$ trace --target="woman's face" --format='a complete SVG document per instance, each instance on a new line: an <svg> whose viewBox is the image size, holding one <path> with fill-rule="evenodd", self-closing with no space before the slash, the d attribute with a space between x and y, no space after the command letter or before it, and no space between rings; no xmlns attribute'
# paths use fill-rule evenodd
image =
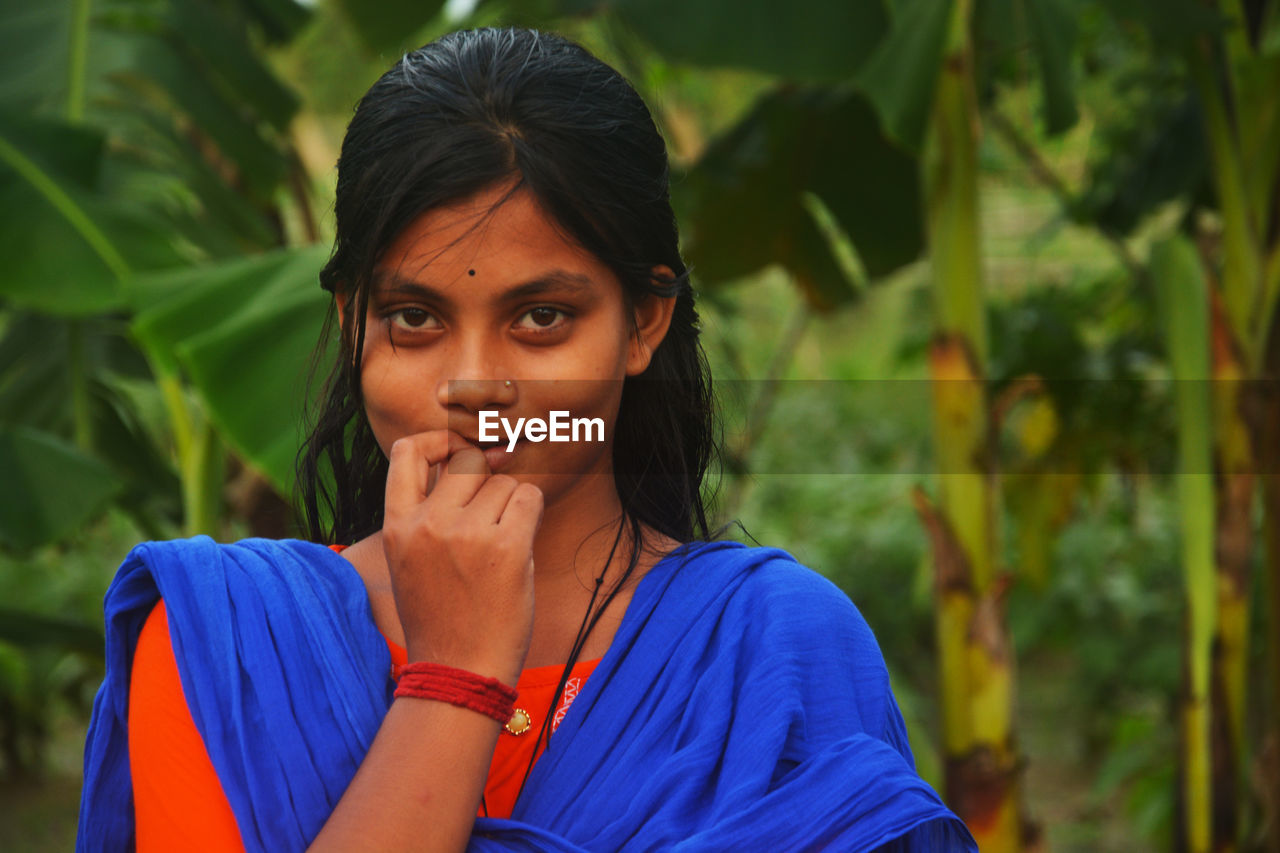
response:
<svg viewBox="0 0 1280 853"><path fill-rule="evenodd" d="M531 194L521 189L502 202L506 185L423 214L402 232L378 264L370 293L362 361L363 398L371 428L385 454L398 437L445 427L481 445L480 412L491 412L489 433L501 440L484 451L492 469L541 486L549 503L567 482L588 474L612 475L611 446L624 377L644 371L669 322L671 301L647 296L634 312L641 329L635 333L618 279L603 263L561 234ZM523 435L508 453L509 437L499 418L514 428L519 418L549 420L551 411L567 412L567 418L599 418L603 423L603 441L530 442Z"/></svg>

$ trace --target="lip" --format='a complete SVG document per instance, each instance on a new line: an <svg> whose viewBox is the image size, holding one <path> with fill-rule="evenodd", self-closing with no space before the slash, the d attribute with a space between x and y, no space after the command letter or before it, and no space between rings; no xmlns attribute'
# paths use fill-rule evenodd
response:
<svg viewBox="0 0 1280 853"><path fill-rule="evenodd" d="M497 473L508 464L515 451L507 452L507 444L503 442L483 444L468 436L463 436L467 443L481 451L485 458L491 473Z"/></svg>
<svg viewBox="0 0 1280 853"><path fill-rule="evenodd" d="M492 473L497 473L502 469L506 467L509 462L514 451L508 452L504 446L490 446L481 450Z"/></svg>

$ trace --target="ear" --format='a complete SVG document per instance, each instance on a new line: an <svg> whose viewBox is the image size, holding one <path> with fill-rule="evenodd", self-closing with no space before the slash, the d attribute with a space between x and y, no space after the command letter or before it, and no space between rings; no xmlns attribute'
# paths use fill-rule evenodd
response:
<svg viewBox="0 0 1280 853"><path fill-rule="evenodd" d="M626 375L633 376L642 373L649 365L652 355L664 338L669 328L676 301L676 296L664 297L648 292L638 300L634 307L635 326L633 330L627 356ZM655 279L670 279L674 275L668 266L653 267L652 274Z"/></svg>

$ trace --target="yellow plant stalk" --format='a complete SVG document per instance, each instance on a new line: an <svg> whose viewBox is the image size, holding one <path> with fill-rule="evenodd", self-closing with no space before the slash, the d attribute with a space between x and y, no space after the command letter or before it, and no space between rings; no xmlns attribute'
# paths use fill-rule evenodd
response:
<svg viewBox="0 0 1280 853"><path fill-rule="evenodd" d="M1280 62L1263 39L1254 45L1248 37L1241 0L1220 0L1217 7L1232 24L1222 32L1204 36L1191 52L1190 64L1204 113L1209 165L1221 218L1221 229L1199 259L1212 296L1213 448L1216 478L1216 614L1211 696L1214 703L1212 773L1213 846L1218 851L1236 850L1247 830L1250 791L1258 769L1249 765L1256 750L1249 749L1247 732L1249 615L1255 545L1254 494L1261 479L1267 516L1273 519L1270 478L1256 475L1280 435L1259 416L1253 380L1269 378L1268 334L1274 327L1280 281L1280 249L1274 237L1274 198L1280 158L1277 86ZM1270 821L1271 849L1280 851L1280 780L1273 770L1262 784L1273 813ZM1275 540L1268 537L1266 549L1273 588L1280 578L1280 557ZM1269 613L1272 663L1280 659L1279 610ZM1280 729L1273 720L1268 736L1274 742Z"/></svg>
<svg viewBox="0 0 1280 853"><path fill-rule="evenodd" d="M1210 679L1217 610L1217 577L1214 561L1214 498L1212 468L1212 424L1210 387L1209 297L1196 251L1184 237L1174 237L1153 248L1152 273L1158 289L1174 383L1179 445L1177 487L1186 611L1184 685L1179 705L1182 798L1186 849L1192 853L1212 850L1211 726Z"/></svg>
<svg viewBox="0 0 1280 853"><path fill-rule="evenodd" d="M1005 581L996 568L994 461L989 450L989 413L984 374L986 347L977 198L978 113L974 89L971 39L972 0L954 2L924 162L928 236L934 283L936 327L929 358L933 389L935 445L939 467L937 507L917 489L915 506L930 536L936 576L936 619L939 654L946 797L973 833L983 853L1011 853L1024 849L1017 751L1013 728L1014 663L1004 612Z"/></svg>

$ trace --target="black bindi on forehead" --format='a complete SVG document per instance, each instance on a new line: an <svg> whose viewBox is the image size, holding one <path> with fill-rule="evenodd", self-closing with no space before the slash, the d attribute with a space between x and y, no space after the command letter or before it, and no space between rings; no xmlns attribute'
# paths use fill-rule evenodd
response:
<svg viewBox="0 0 1280 853"><path fill-rule="evenodd" d="M473 269L469 269L468 271L468 275L471 276L475 276L477 272Z"/></svg>

